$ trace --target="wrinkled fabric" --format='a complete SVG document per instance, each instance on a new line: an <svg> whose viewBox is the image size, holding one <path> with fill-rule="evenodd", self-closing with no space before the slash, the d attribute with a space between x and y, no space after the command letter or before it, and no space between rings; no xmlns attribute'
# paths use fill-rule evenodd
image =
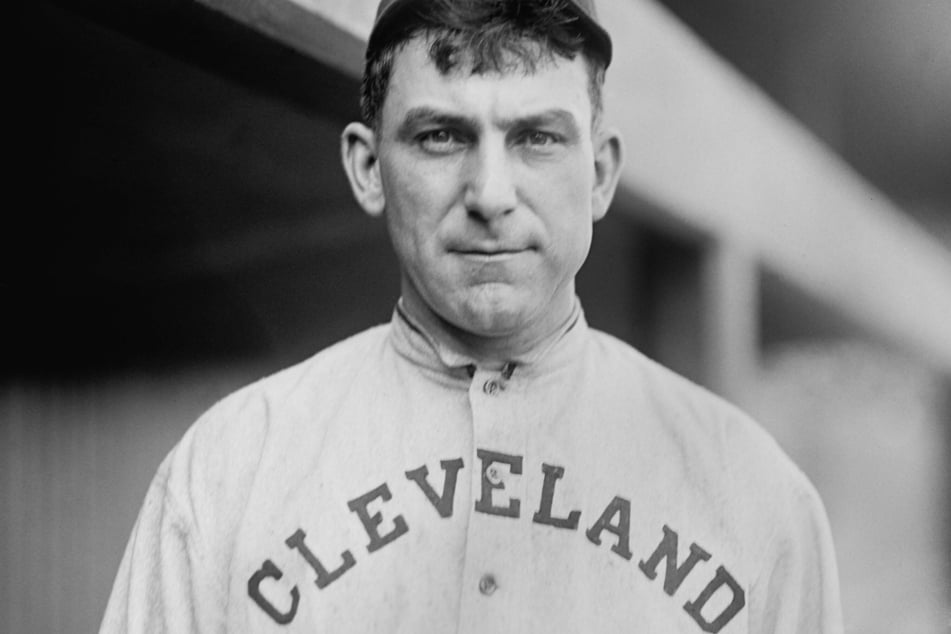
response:
<svg viewBox="0 0 951 634"><path fill-rule="evenodd" d="M836 569L826 515L814 488L764 431L734 407L658 365L624 343L587 327L579 307L562 331L528 355L491 369L441 345L397 309L390 324L366 331L222 400L197 421L163 462L153 480L122 561L100 632L330 632L347 634L379 632L583 632L832 634L841 631Z"/></svg>

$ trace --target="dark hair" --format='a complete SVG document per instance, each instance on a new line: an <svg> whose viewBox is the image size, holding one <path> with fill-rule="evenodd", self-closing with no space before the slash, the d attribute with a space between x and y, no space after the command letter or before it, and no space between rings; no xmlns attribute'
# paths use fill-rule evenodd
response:
<svg viewBox="0 0 951 634"><path fill-rule="evenodd" d="M376 129L387 91L393 63L397 53L412 39L422 36L429 44L429 56L441 73L446 74L464 64L471 68L471 73L505 72L520 68L533 73L538 64L553 60L555 56L573 60L580 53L588 65L589 88L594 124L599 120L603 109L602 92L606 62L580 31L575 12L565 0L542 0L535 2L512 0L475 1L461 2L457 0L428 0L409 9L411 16L375 45L375 50L368 50L361 90L361 111L365 123Z"/></svg>

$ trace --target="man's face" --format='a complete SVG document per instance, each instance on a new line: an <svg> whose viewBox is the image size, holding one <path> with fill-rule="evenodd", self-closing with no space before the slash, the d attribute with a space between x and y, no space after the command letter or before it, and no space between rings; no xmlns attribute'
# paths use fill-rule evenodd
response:
<svg viewBox="0 0 951 634"><path fill-rule="evenodd" d="M519 68L504 74L473 75L464 67L443 75L430 60L426 43L416 38L396 55L376 141L379 174L389 231L403 270L403 298L415 310L429 311L462 331L481 337L541 337L567 317L574 302L574 278L589 250L593 222L603 215L606 205L593 205L596 174L587 68L582 58L542 60L531 74Z"/></svg>

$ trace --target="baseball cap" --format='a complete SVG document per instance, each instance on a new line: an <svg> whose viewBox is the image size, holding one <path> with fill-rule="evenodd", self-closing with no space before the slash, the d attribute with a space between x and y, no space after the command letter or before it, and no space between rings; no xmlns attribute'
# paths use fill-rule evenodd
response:
<svg viewBox="0 0 951 634"><path fill-rule="evenodd" d="M403 26L409 14L408 9L432 0L381 0L367 46L367 58L391 35ZM597 17L594 0L569 0L566 5L576 13L580 30L593 49L603 56L606 66L610 63L612 56L612 42L607 32L600 24Z"/></svg>

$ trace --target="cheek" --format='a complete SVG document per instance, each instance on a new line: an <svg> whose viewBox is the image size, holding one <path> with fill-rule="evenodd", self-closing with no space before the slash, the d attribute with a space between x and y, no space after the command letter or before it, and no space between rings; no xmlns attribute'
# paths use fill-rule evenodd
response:
<svg viewBox="0 0 951 634"><path fill-rule="evenodd" d="M421 174L417 176L402 175L402 179L392 183L392 195L387 198L385 217L388 227L388 232L400 265L422 293L427 288L447 286L446 278L449 274L443 259L444 249L442 236L445 232L444 219L452 205L452 197L433 185L435 181Z"/></svg>
<svg viewBox="0 0 951 634"><path fill-rule="evenodd" d="M390 230L396 230L403 235L415 235L417 240L424 241L433 235L441 219L451 207L455 199L455 193L453 171L448 166L438 169L407 157L401 161L395 157L390 163L390 169L386 170L383 182L386 199L386 212L389 216Z"/></svg>
<svg viewBox="0 0 951 634"><path fill-rule="evenodd" d="M588 254L592 238L593 226L590 194L589 196L575 174L573 185L560 188L552 188L548 201L553 212L548 219L548 231L551 249L549 264L549 274L558 281L577 275Z"/></svg>
<svg viewBox="0 0 951 634"><path fill-rule="evenodd" d="M590 222L584 223L573 223L566 226L559 236L556 261L557 272L558 276L574 276L579 271L587 256L591 245L592 227Z"/></svg>
<svg viewBox="0 0 951 634"><path fill-rule="evenodd" d="M583 166L579 164L575 170L558 171L557 178L546 179L546 183L538 188L538 209L548 210L546 223L553 241L558 251L566 253L586 253L590 243L593 221L591 192L593 185L593 176L589 177L583 170Z"/></svg>
<svg viewBox="0 0 951 634"><path fill-rule="evenodd" d="M532 189L549 200L577 206L582 202L585 209L589 206L595 178L593 155L579 148L570 152L560 160L534 166L530 170L532 181Z"/></svg>

